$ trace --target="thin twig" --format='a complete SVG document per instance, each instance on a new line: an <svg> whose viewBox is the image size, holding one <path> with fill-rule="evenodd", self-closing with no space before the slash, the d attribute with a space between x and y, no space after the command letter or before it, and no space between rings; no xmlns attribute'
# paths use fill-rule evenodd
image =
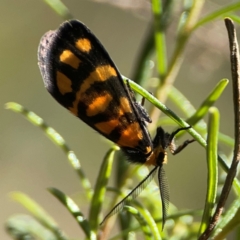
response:
<svg viewBox="0 0 240 240"><path fill-rule="evenodd" d="M239 56L239 52L236 34L235 28L233 22L230 18L225 18L225 24L228 32L230 51L231 68L232 76L233 95L234 113L235 135L235 139L234 154L231 166L226 178L216 209L214 214L211 220L209 225L205 231L200 237L199 240L203 240L208 239L211 233L215 227L223 211L223 209L231 189L233 180L236 174L237 168L240 158L240 125L239 121L240 113L240 75L239 71L240 69Z"/></svg>

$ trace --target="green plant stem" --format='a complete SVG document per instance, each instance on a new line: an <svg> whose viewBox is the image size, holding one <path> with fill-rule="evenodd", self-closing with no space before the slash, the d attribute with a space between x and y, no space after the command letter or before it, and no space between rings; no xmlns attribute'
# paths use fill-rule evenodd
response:
<svg viewBox="0 0 240 240"><path fill-rule="evenodd" d="M199 235L203 233L208 225L213 212L213 209L215 205L216 196L217 192L218 176L218 143L219 121L219 112L217 108L213 107L212 106L209 110L208 136L207 141L207 146L206 150L207 154L208 178L207 185L207 193L206 197L204 213L202 219L201 227L200 228Z"/></svg>
<svg viewBox="0 0 240 240"><path fill-rule="evenodd" d="M99 226L99 215L101 210L102 204L104 200L106 189L107 184L112 170L112 166L115 152L119 149L117 146L113 146L107 153L102 163L96 183L94 191L94 195L93 195L89 212L89 221L92 231L97 232L97 230Z"/></svg>
<svg viewBox="0 0 240 240"><path fill-rule="evenodd" d="M36 202L27 195L23 193L19 192L15 192L11 193L11 198L18 202L28 210L41 225L45 227L49 230L55 235L58 240L66 240L67 238L63 232L62 232L57 224L53 218ZM29 225L31 224L30 222Z"/></svg>
<svg viewBox="0 0 240 240"><path fill-rule="evenodd" d="M193 26L192 31L196 30L199 27L214 20L219 17L226 17L226 14L229 12L236 11L240 9L240 3L235 3L231 4L226 7L224 7L219 10L212 12L206 16L201 19Z"/></svg>
<svg viewBox="0 0 240 240"><path fill-rule="evenodd" d="M174 52L170 62L169 67L165 76L166 77L162 79L161 84L156 91L155 95L160 101L161 102L165 102L171 87L173 84L182 63L183 57L183 51L187 42L187 41L190 36L192 26L196 23L194 22L196 22L201 10L204 3L204 0L200 0L198 1L193 1L193 4L189 10L187 15L186 20L181 30L180 30ZM150 114L153 121L154 122L156 122L159 117L160 113L156 108L153 108L151 114ZM157 51L161 51L161 49L157 49ZM160 72L160 68L158 71Z"/></svg>
<svg viewBox="0 0 240 240"><path fill-rule="evenodd" d="M73 17L69 10L66 6L61 0L44 0L44 2L50 6L59 16L66 20L72 19Z"/></svg>
<svg viewBox="0 0 240 240"><path fill-rule="evenodd" d="M167 68L167 63L166 48L165 35L163 26L161 25L162 13L162 8L163 8L161 0L152 0L152 10L154 18L154 32L155 44L157 60L157 64L158 74L160 78L160 79L166 74Z"/></svg>
<svg viewBox="0 0 240 240"><path fill-rule="evenodd" d="M71 165L76 172L80 179L80 181L86 193L87 198L91 200L93 191L91 187L91 184L87 177L82 169L80 161L75 154L70 148L67 144L63 137L53 128L47 125L47 124L43 119L33 112L25 108L21 105L17 103L13 102L10 102L5 105L6 109L9 109L15 112L22 114L29 122L43 130L50 140L52 140L57 146L61 148L66 155Z"/></svg>
<svg viewBox="0 0 240 240"><path fill-rule="evenodd" d="M89 221L86 219L80 209L74 201L69 197L59 190L55 188L48 188L49 192L53 194L67 209L72 215L76 220L83 231L89 240L96 240L96 234L90 227Z"/></svg>

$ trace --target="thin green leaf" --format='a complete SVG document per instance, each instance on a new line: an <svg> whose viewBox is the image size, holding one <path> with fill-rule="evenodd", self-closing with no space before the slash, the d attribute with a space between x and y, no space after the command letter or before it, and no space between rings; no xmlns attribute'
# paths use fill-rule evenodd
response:
<svg viewBox="0 0 240 240"><path fill-rule="evenodd" d="M225 18L226 17L230 18L235 22L239 24L240 24L240 17L237 15L229 14L226 16L223 17Z"/></svg>
<svg viewBox="0 0 240 240"><path fill-rule="evenodd" d="M158 73L160 77L165 75L167 70L167 63L166 44L165 35L164 31L164 27L161 25L162 21L162 1L156 0L152 0L152 10L154 17L154 30L155 44L157 59L157 65Z"/></svg>
<svg viewBox="0 0 240 240"><path fill-rule="evenodd" d="M195 112L197 111L186 97L177 89L173 86L169 94L169 97L175 104L185 115L186 117L191 118L192 118ZM220 132L219 133L219 142L221 142L231 147L235 146L234 145L234 139ZM207 126L204 120L201 120L193 127L197 130L203 134L201 135L205 135L206 131L206 126ZM163 117L159 120L158 125L164 124L173 125L174 123L172 120L167 117ZM220 87L220 91L222 87L223 86L217 86L220 84L221 85L221 80L216 87L214 88L217 89ZM186 132L180 132L178 136L179 137ZM224 82L226 80L222 80ZM212 94L214 91L213 89ZM223 85L224 88L224 83Z"/></svg>
<svg viewBox="0 0 240 240"><path fill-rule="evenodd" d="M206 98L198 109L190 118L186 120L190 125L194 125L205 116L209 109L219 98L226 87L229 81L228 79L222 79L215 87Z"/></svg>
<svg viewBox="0 0 240 240"><path fill-rule="evenodd" d="M109 239L110 240L115 240L122 239L126 239L127 236L129 236L129 233L133 232L135 233L140 230L141 230L141 229L140 225L137 226L135 225L128 228L123 229L125 230L120 230L122 231Z"/></svg>
<svg viewBox="0 0 240 240"><path fill-rule="evenodd" d="M181 66L183 59L183 52L187 43L187 41L190 36L191 32L190 30L197 20L202 8L204 1L191 1L191 5L187 10L186 19L184 19L184 25L179 32L177 36L177 39L172 56L169 62L169 67L168 65L167 71L163 77L162 75L161 83L156 90L156 96L164 103L170 90L175 80ZM155 112L154 109L151 115L153 120L155 121L157 120L159 116L159 112Z"/></svg>
<svg viewBox="0 0 240 240"><path fill-rule="evenodd" d="M141 214L136 208L129 206L124 206L124 210L125 210L132 214L136 219L139 223L144 236L146 240L150 240L154 239L153 236L153 235L150 228L145 220Z"/></svg>
<svg viewBox="0 0 240 240"><path fill-rule="evenodd" d="M208 110L218 99L221 95L227 85L229 81L230 80L224 79L222 79L215 87L206 98L198 109L193 113L191 117L190 117L185 121L190 124L189 125L193 126L194 125L200 121L200 123L195 127L205 129L206 127L206 123L202 120L208 111ZM188 111L193 112L194 108L190 104L184 96L175 89L173 91L174 95L175 93L174 98L172 95L171 97L178 106L180 109L185 108L186 105L187 110L184 110L184 112ZM178 138L179 137L185 133L181 132L178 134ZM178 102L178 104L176 99L174 99L175 95L178 100ZM183 106L180 106L182 103L183 102ZM205 130L204 133L202 134L205 134ZM189 114L186 115L189 116Z"/></svg>
<svg viewBox="0 0 240 240"><path fill-rule="evenodd" d="M91 187L90 181L88 179L85 175L81 167L80 161L79 160L73 151L69 148L64 139L56 130L51 127L48 126L44 120L33 112L28 110L21 105L17 103L13 102L10 102L6 104L6 108L18 113L21 113L28 121L37 126L42 130L43 130L48 137L59 147L60 147L67 156L69 161L71 165L77 173L80 179L80 181L85 191L88 198L89 199L91 199L93 191Z"/></svg>
<svg viewBox="0 0 240 240"><path fill-rule="evenodd" d="M150 229L151 232L155 240L156 239L160 239L158 240L162 239L160 233L161 230L160 229L159 230L155 221L148 210L139 203L140 202L135 201L134 205L135 207L142 216L144 218L145 222L145 224L147 224Z"/></svg>
<svg viewBox="0 0 240 240"><path fill-rule="evenodd" d="M69 10L64 3L60 0L44 0L44 2L48 4L59 16L66 20L70 19L74 18L73 17Z"/></svg>
<svg viewBox="0 0 240 240"><path fill-rule="evenodd" d="M113 146L107 153L102 163L96 183L93 197L91 203L89 214L89 221L91 228L94 232L96 232L99 226L99 216L104 199L106 191L106 187L112 170L112 165L114 157L115 151L119 149L117 146Z"/></svg>
<svg viewBox="0 0 240 240"><path fill-rule="evenodd" d="M229 136L224 134L220 132L219 133L219 142L221 142L231 147L234 147L234 139L230 137Z"/></svg>
<svg viewBox="0 0 240 240"><path fill-rule="evenodd" d="M212 12L211 13L200 20L198 21L192 29L192 30L196 30L199 27L207 23L216 19L217 18L221 17L225 17L228 12L236 11L240 9L240 3L236 3L229 5L226 7L222 8L219 10Z"/></svg>
<svg viewBox="0 0 240 240"><path fill-rule="evenodd" d="M171 91L169 93L169 98L177 107L179 109L185 114L185 116L189 117L194 114L196 110L192 104L178 89L173 86L172 85Z"/></svg>
<svg viewBox="0 0 240 240"><path fill-rule="evenodd" d="M214 207L216 199L217 192L218 176L218 142L219 120L219 112L216 107L211 107L209 110L208 136L207 141L207 159L208 173L207 190L207 194L205 204L204 212L203 216L199 233L199 236L203 233L208 225L213 212Z"/></svg>
<svg viewBox="0 0 240 240"><path fill-rule="evenodd" d="M5 224L5 226L6 230L10 236L14 239L21 240L32 240L39 239L46 240L44 239L51 240L61 240L53 233L42 225L34 218L30 216L26 215L13 215L15 216L10 217Z"/></svg>
<svg viewBox="0 0 240 240"><path fill-rule="evenodd" d="M179 211L173 214L170 214L168 217L168 219L172 219L178 221L179 218L183 216L192 216L190 217L197 216L202 216L203 211L201 210L182 210L184 211ZM140 230L140 226L133 226L126 229L125 229L118 234L111 238L110 239L110 240L114 240L121 239L129 234L129 232L135 232ZM158 219L153 220L157 223L162 222L162 218ZM166 236L165 239L168 239Z"/></svg>
<svg viewBox="0 0 240 240"><path fill-rule="evenodd" d="M65 206L75 219L86 235L88 239L95 240L96 240L96 235L90 228L89 222L86 220L83 214L80 209L74 201L69 197L59 190L55 188L49 188L48 190Z"/></svg>
<svg viewBox="0 0 240 240"><path fill-rule="evenodd" d="M151 59L152 54L153 56L154 44L154 38L152 29L148 31L145 41L141 49L139 50L141 51L139 55L136 59L136 63L134 68L134 72L132 75L132 79L133 79L140 85L144 87L146 83L151 76L153 69L154 64L152 60Z"/></svg>
<svg viewBox="0 0 240 240"><path fill-rule="evenodd" d="M63 233L59 228L57 224L51 216L39 205L32 199L25 194L20 192L14 192L10 195L12 199L18 202L28 210L41 224L47 228L59 239L65 240L66 238Z"/></svg>
<svg viewBox="0 0 240 240"><path fill-rule="evenodd" d="M167 219L179 220L177 219L183 216L202 216L203 211L201 210L178 210L178 211L168 215ZM162 222L162 218L158 219L155 219L155 221L156 223L161 222Z"/></svg>

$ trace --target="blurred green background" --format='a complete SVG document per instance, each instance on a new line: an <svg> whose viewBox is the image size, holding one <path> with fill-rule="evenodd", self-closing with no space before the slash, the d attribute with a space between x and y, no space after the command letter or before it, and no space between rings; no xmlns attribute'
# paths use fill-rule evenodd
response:
<svg viewBox="0 0 240 240"><path fill-rule="evenodd" d="M1 0L0 5L1 13L0 30L0 114L1 118L0 133L1 148L0 153L0 222L1 228L0 239L9 239L4 230L4 222L11 215L17 213L28 213L19 205L11 201L8 194L12 191L21 191L29 195L45 208L56 220L64 231L71 237L79 237L82 233L75 221L66 210L45 188L50 187L55 187L72 196L76 196L82 190L77 177L63 153L37 128L33 126L20 115L4 109L4 103L11 101L15 101L40 115L48 124L56 129L64 138L80 159L83 168L94 186L101 161L109 145L103 138L60 106L48 93L44 88L37 62L37 49L41 37L46 31L56 28L64 21L41 0ZM65 3L75 18L85 23L101 41L118 67L122 74L131 78L137 57L145 36L151 24L151 16L148 2L135 1L127 7L123 7L124 1L117 1L121 8L115 6L92 1L66 0ZM185 59L175 84L190 100L197 107L221 78L230 78L229 50L224 21L220 19L197 30L191 38L185 53ZM205 150L195 142L183 152L176 156L169 156L168 164L165 168L170 186L171 200L179 209L192 208L202 208L205 200L206 180L206 171ZM221 131L233 137L233 115L231 82L217 103L221 116ZM167 39L170 55L175 41L176 24L182 9L177 9L167 34ZM233 1L217 1L206 1L202 16ZM87 205L76 197L76 201L87 211ZM166 105L174 109L170 101ZM135 8L140 4L140 9Z"/></svg>

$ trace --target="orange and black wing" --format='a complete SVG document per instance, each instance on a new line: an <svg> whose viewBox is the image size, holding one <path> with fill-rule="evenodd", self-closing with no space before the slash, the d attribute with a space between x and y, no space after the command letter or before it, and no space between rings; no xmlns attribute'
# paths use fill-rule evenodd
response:
<svg viewBox="0 0 240 240"><path fill-rule="evenodd" d="M44 82L45 86L52 96L63 106L87 124L112 141L119 145L129 157L131 161L144 163L152 151L152 142L144 122L146 119L141 111L141 109L132 97L128 89L124 83L120 74L107 52L99 41L84 24L75 20L63 23L57 31L48 31L42 38L39 46L38 53L39 66Z"/></svg>

